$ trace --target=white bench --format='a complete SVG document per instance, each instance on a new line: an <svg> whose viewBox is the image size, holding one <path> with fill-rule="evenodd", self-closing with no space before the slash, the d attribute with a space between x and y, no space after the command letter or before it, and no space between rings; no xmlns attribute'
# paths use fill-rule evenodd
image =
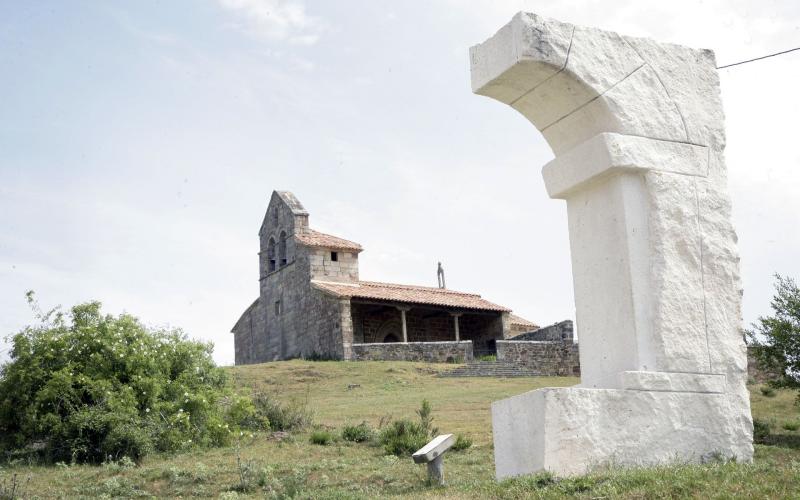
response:
<svg viewBox="0 0 800 500"><path fill-rule="evenodd" d="M443 458L443 454L452 447L456 440L454 434L445 434L436 437L411 456L416 464L427 463L428 475L431 484L444 485Z"/></svg>

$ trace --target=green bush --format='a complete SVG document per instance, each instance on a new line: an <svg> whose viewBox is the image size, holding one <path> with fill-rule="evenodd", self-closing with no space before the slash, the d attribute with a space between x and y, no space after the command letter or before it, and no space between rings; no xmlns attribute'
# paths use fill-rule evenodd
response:
<svg viewBox="0 0 800 500"><path fill-rule="evenodd" d="M473 443L471 439L463 435L459 434L456 436L456 440L454 444L450 449L454 451L459 451L464 450L472 446Z"/></svg>
<svg viewBox="0 0 800 500"><path fill-rule="evenodd" d="M329 431L325 430L317 430L313 431L310 437L310 442L313 444L321 445L325 446L330 444L334 441L334 436Z"/></svg>
<svg viewBox="0 0 800 500"><path fill-rule="evenodd" d="M374 435L373 431L365 421L357 425L346 425L342 431L342 438L343 440L357 443L370 441Z"/></svg>
<svg viewBox="0 0 800 500"><path fill-rule="evenodd" d="M486 355L482 355L477 358L478 361L485 362L493 362L497 361L497 356L494 354L488 354Z"/></svg>
<svg viewBox="0 0 800 500"><path fill-rule="evenodd" d="M783 430L794 431L800 429L800 422L796 421L792 422L785 422L782 426Z"/></svg>
<svg viewBox="0 0 800 500"><path fill-rule="evenodd" d="M754 430L753 431L754 441L759 443L764 441L771 433L771 427L770 423L762 419L754 418L753 423Z"/></svg>
<svg viewBox="0 0 800 500"><path fill-rule="evenodd" d="M150 329L128 314L114 316L101 314L101 303L92 302L74 306L68 315L55 310L43 314L36 304L31 293L27 296L40 323L13 335L10 361L0 368L0 448L10 456L28 453L48 462L100 462L128 457L137 460L153 451L171 451L198 446L224 445L229 442L231 433L238 425L259 422L252 404L230 394L223 371L211 359L212 345L188 340L185 334L176 329Z"/></svg>
<svg viewBox="0 0 800 500"><path fill-rule="evenodd" d="M380 432L379 441L386 453L398 456L409 456L422 447L428 442L429 436L421 424L407 419L403 419L393 421Z"/></svg>
<svg viewBox="0 0 800 500"><path fill-rule="evenodd" d="M289 404L283 404L267 394L263 393L256 393L252 399L256 415L264 421L269 423L269 428L273 431L288 431L301 429L306 427L312 423L312 415L309 409L305 405Z"/></svg>

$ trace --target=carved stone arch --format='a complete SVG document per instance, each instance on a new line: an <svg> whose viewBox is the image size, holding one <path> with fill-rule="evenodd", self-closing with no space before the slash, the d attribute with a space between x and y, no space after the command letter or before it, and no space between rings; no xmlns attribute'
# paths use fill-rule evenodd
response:
<svg viewBox="0 0 800 500"><path fill-rule="evenodd" d="M399 342L402 337L402 327L400 321L395 319L390 319L381 324L376 334L376 342L383 343L390 343Z"/></svg>
<svg viewBox="0 0 800 500"><path fill-rule="evenodd" d="M505 103L522 114L541 132L556 156L542 171L549 196L566 200L568 218L583 389L553 389L544 396L519 397L495 403L493 412L497 475L502 477L546 468L561 473L583 472L589 465L607 460L635 464L663 462L668 456L696 460L717 450L746 461L752 457L751 421L746 383L746 358L740 330L740 287L735 235L731 223L723 153L725 138L718 77L712 52L631 37L520 13L487 41L470 49L473 91ZM557 423L536 435L544 439L524 457L518 433L530 435L527 422L517 416L524 414L574 418L560 428L582 428L580 436L561 436ZM663 441L648 442L630 433L634 421L651 429L695 428L695 437L667 435ZM629 417L621 426L594 424L615 412ZM577 422L584 406L594 420ZM643 406L637 406L642 398L652 398ZM673 411L678 400L682 412Z"/></svg>

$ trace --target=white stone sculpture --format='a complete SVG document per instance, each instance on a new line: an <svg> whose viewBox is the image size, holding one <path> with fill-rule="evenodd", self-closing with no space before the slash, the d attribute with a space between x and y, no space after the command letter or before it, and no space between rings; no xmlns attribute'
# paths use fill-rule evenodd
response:
<svg viewBox="0 0 800 500"><path fill-rule="evenodd" d="M470 49L473 91L511 105L538 128L556 155L542 170L549 196L567 201L582 378L579 387L536 390L492 404L496 473L498 478L547 470L563 475L579 474L601 465L635 466L678 461L698 462L716 454L749 462L752 457L752 424L746 380L746 352L740 327L741 294L736 237L731 220L724 159L725 133L714 53L564 23L521 12L489 40Z"/></svg>

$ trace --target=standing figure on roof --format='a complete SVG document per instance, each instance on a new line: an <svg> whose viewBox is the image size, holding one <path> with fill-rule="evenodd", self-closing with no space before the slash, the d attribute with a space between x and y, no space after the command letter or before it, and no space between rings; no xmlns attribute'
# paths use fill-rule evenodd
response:
<svg viewBox="0 0 800 500"><path fill-rule="evenodd" d="M440 288L442 289L446 288L444 272L441 262L438 262L437 276L439 289Z"/></svg>

